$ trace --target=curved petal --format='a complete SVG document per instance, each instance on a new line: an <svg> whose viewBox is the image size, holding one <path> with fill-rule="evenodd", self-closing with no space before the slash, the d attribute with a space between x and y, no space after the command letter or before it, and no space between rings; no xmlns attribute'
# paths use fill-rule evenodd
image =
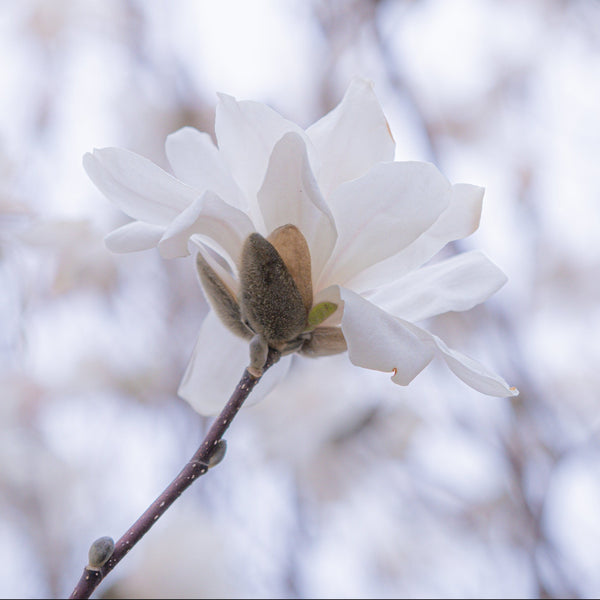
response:
<svg viewBox="0 0 600 600"><path fill-rule="evenodd" d="M369 296L369 300L391 313L408 321L418 321L450 311L465 311L484 301L502 287L507 280L505 274L480 251L470 251L432 265L427 266L412 272L390 285L382 287Z"/></svg>
<svg viewBox="0 0 600 600"><path fill-rule="evenodd" d="M396 162L378 164L361 178L343 184L336 189L329 201L338 231L337 243L321 277L318 288L333 284L344 285L364 269L401 251L432 225L448 205L450 184L433 164L421 162Z"/></svg>
<svg viewBox="0 0 600 600"><path fill-rule="evenodd" d="M292 131L304 137L302 129L292 122L287 120L265 104L249 101L237 101L227 94L219 94L219 102L216 109L215 128L220 153L234 178L248 200L250 215L260 232L261 228L260 213L256 200L256 195L263 181L271 153L276 142L286 133ZM268 232L262 231L265 236Z"/></svg>
<svg viewBox="0 0 600 600"><path fill-rule="evenodd" d="M333 218L322 197L311 170L304 140L297 133L291 132L285 134L276 144L271 155L264 182L258 194L258 200L267 232L271 232L278 227L288 224L296 225L307 241L311 254L312 281L316 281L335 244L337 235Z"/></svg>
<svg viewBox="0 0 600 600"><path fill-rule="evenodd" d="M430 345L420 340L404 323L353 292L344 288L339 288L340 297L344 304L341 327L348 346L349 357L352 363L362 367L385 372L393 372L392 380L399 385L408 385L431 361L434 354Z"/></svg>
<svg viewBox="0 0 600 600"><path fill-rule="evenodd" d="M393 161L395 144L387 122L374 92L372 83L363 79L354 78L339 105L326 115L307 129L306 133L314 144L321 162L317 176L322 192L326 198L339 184L363 176L375 163Z"/></svg>
<svg viewBox="0 0 600 600"><path fill-rule="evenodd" d="M501 397L510 397L518 395L518 391L515 387L511 387L502 377L496 374L474 359L448 347L438 336L431 335L441 354L448 366L457 377L474 389L484 394Z"/></svg>
<svg viewBox="0 0 600 600"><path fill-rule="evenodd" d="M440 338L429 332L412 324L408 324L409 328L424 342L428 342L445 361L455 375L472 388L484 394L500 397L510 397L518 395L518 391L515 387L511 387L503 378L493 372L476 360L448 347Z"/></svg>
<svg viewBox="0 0 600 600"><path fill-rule="evenodd" d="M389 282L391 277L396 279L426 263L430 259L449 242L466 237L471 234L478 228L480 219L484 192L484 188L468 184L456 184L451 187L448 206L430 228L399 253L366 269L353 278L349 285L357 291L362 292L373 289Z"/></svg>
<svg viewBox="0 0 600 600"><path fill-rule="evenodd" d="M178 390L178 395L189 403L199 413L205 415L214 415L219 413L229 399L249 362L249 347L247 342L235 336L224 327L211 310L203 323L189 363ZM254 404L264 398L286 374L290 364L291 355L283 358L267 371L250 396L250 403Z"/></svg>
<svg viewBox="0 0 600 600"><path fill-rule="evenodd" d="M124 253L145 250L156 247L160 239L165 231L165 227L160 225L154 225L138 221L134 221L118 228L110 233L105 238L105 243L108 249L117 253Z"/></svg>
<svg viewBox="0 0 600 600"><path fill-rule="evenodd" d="M240 190L226 168L217 148L208 134L191 127L184 127L167 136L165 147L166 154L175 175L180 180L202 192L208 189L214 192L234 207L247 210L246 202Z"/></svg>
<svg viewBox="0 0 600 600"><path fill-rule="evenodd" d="M188 242L191 236L195 234L200 234L213 240L229 257L233 268L237 264L244 241L254 230L253 224L245 213L229 205L212 192L207 190L203 196L195 201L175 219L167 229L158 246L162 258L171 258L189 255Z"/></svg>
<svg viewBox="0 0 600 600"><path fill-rule="evenodd" d="M117 148L94 149L92 154L86 153L83 158L83 165L88 175L103 194L129 216L135 219L158 225L166 225L191 203L199 195L196 190L179 181L149 160L128 150Z"/></svg>

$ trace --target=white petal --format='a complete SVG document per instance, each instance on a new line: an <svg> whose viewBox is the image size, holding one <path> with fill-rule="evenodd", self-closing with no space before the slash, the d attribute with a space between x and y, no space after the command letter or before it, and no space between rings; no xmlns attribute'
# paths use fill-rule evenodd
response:
<svg viewBox="0 0 600 600"><path fill-rule="evenodd" d="M117 253L122 253L140 251L156 247L165 230L164 226L150 224L138 221L134 221L116 229L105 237L105 243L108 249Z"/></svg>
<svg viewBox="0 0 600 600"><path fill-rule="evenodd" d="M258 194L258 199L267 232L271 232L278 227L288 224L292 224L298 227L306 239L311 253L312 273L312 280L317 281L323 267L330 255L337 237L333 217L324 201L314 178L309 162L304 140L297 133L291 132L286 134L277 142L272 153L264 182Z"/></svg>
<svg viewBox="0 0 600 600"><path fill-rule="evenodd" d="M135 219L158 225L166 225L198 196L198 192L175 178L149 160L130 151L119 148L94 149L93 154L86 153L82 161L88 175L103 194L112 201L125 213Z"/></svg>
<svg viewBox="0 0 600 600"><path fill-rule="evenodd" d="M434 341L440 350L444 359L453 373L468 385L484 394L501 397L509 397L518 395L518 390L511 386L501 377L488 369L476 360L448 347L439 337L433 336Z"/></svg>
<svg viewBox="0 0 600 600"><path fill-rule="evenodd" d="M440 354L452 372L469 386L481 393L491 396L498 396L502 398L510 396L516 396L520 393L517 388L509 386L504 379L483 365L478 361L447 346L442 339L422 329L425 334L429 335L436 346Z"/></svg>
<svg viewBox="0 0 600 600"><path fill-rule="evenodd" d="M518 390L510 386L503 378L491 371L476 360L448 347L440 338L423 329L417 327L413 325L410 329L424 341L430 339L439 354L445 361L454 374L472 388L484 394L501 397L518 396Z"/></svg>
<svg viewBox="0 0 600 600"><path fill-rule="evenodd" d="M249 350L248 343L229 332L211 310L204 321L190 361L178 390L178 395L187 401L199 413L205 415L216 415L222 410L240 380L249 361ZM268 370L252 392L247 404L253 404L264 398L286 374L290 364L291 356L286 356Z"/></svg>
<svg viewBox="0 0 600 600"><path fill-rule="evenodd" d="M270 156L276 142L286 133L293 131L304 137L304 132L294 123L285 119L274 110L262 103L247 101L238 102L231 96L220 94L215 116L215 127L220 153L234 178L248 200L250 215L259 230L261 229L260 212L256 203L256 195L263 182Z"/></svg>
<svg viewBox="0 0 600 600"><path fill-rule="evenodd" d="M330 206L335 218L338 234L337 243L321 278L318 288L333 284L344 285L364 269L401 251L432 225L448 204L450 185L443 175L431 163L417 162L379 163L362 178L340 185L330 197Z"/></svg>
<svg viewBox="0 0 600 600"><path fill-rule="evenodd" d="M188 241L192 235L199 234L209 238L218 244L219 248L225 251L229 258L232 266L236 265L244 241L254 230L252 223L245 213L231 206L222 200L212 192L206 191L203 196L195 201L173 221L166 231L159 244L159 250L163 258L172 258L182 256L187 256L190 252L188 248Z"/></svg>
<svg viewBox="0 0 600 600"><path fill-rule="evenodd" d="M354 78L340 104L329 113L307 129L307 133L317 150L321 163L317 176L322 191L326 198L339 184L359 177L367 172L375 163L393 161L394 157L395 144L387 122L376 97L371 83L362 79Z"/></svg>
<svg viewBox="0 0 600 600"><path fill-rule="evenodd" d="M372 266L360 273L353 279L351 284L352 288L360 292L375 288L390 281L390 278L398 278L424 264L449 242L466 237L475 231L479 225L484 189L480 187L468 184L456 184L451 187L448 207L441 214L435 223L412 243L399 253L379 263Z"/></svg>
<svg viewBox="0 0 600 600"><path fill-rule="evenodd" d="M412 381L417 374L428 365L434 354L430 345L422 341L398 319L387 313L353 292L344 288L340 288L340 296L344 304L341 326L348 345L349 358L353 364L366 368L387 372L393 372L392 380L397 384L406 385Z"/></svg>
<svg viewBox="0 0 600 600"><path fill-rule="evenodd" d="M450 311L465 311L484 301L504 285L507 279L503 272L480 251L471 251L414 271L390 285L381 287L367 298L385 310L408 321L418 321Z"/></svg>
<svg viewBox="0 0 600 600"><path fill-rule="evenodd" d="M208 189L214 192L231 205L243 210L247 209L245 200L240 190L228 171L217 148L208 134L191 127L183 127L167 137L165 148L167 157L175 175L180 180L202 192Z"/></svg>

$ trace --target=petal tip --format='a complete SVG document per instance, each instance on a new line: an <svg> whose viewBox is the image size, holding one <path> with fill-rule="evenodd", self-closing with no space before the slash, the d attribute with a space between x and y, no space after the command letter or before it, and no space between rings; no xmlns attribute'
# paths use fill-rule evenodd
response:
<svg viewBox="0 0 600 600"><path fill-rule="evenodd" d="M97 159L96 158L94 154L96 152L96 148L91 152L87 152L83 154L82 159L82 165L87 172L89 168L93 168L93 165Z"/></svg>
<svg viewBox="0 0 600 600"><path fill-rule="evenodd" d="M397 385L401 385L403 386L408 385L398 379L398 368L394 367L391 372L390 380Z"/></svg>
<svg viewBox="0 0 600 600"><path fill-rule="evenodd" d="M125 251L120 249L114 245L113 241L114 239L113 232L111 232L104 237L104 244L107 249L111 252L116 253L125 253Z"/></svg>
<svg viewBox="0 0 600 600"><path fill-rule="evenodd" d="M359 77L358 75L353 77L351 81L351 85L361 86L366 87L373 89L375 84L374 85L374 81L366 77L360 76Z"/></svg>
<svg viewBox="0 0 600 600"><path fill-rule="evenodd" d="M236 101L235 97L229 94L228 94L221 92L217 92L217 96L219 100L219 103L223 104L226 103L235 103Z"/></svg>

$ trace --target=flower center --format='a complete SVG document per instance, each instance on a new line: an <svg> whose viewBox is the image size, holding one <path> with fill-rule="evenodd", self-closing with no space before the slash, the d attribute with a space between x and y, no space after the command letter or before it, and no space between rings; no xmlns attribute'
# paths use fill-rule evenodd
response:
<svg viewBox="0 0 600 600"><path fill-rule="evenodd" d="M270 347L285 355L296 351L308 356L322 356L346 351L346 343L340 328L319 326L337 309L336 303L322 302L313 306L313 297L310 252L305 238L296 226L289 224L276 229L266 238L254 232L244 241L239 268L239 292L237 296L201 252L197 256L197 269L208 299L221 320L233 333L250 341L250 364L247 369L257 377L261 375Z"/></svg>

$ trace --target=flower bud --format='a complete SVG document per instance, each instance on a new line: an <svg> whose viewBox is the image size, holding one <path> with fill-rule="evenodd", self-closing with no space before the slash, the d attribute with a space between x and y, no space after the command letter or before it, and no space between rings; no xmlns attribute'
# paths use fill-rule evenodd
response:
<svg viewBox="0 0 600 600"><path fill-rule="evenodd" d="M253 233L247 239L243 247L240 274L240 305L243 321L257 334L263 337L269 346L276 348L299 335L305 329L307 313L301 293L281 256L272 244L258 233Z"/></svg>
<svg viewBox="0 0 600 600"><path fill-rule="evenodd" d="M209 469L219 464L224 458L226 453L227 445L226 440L222 439L216 443L207 463Z"/></svg>
<svg viewBox="0 0 600 600"><path fill-rule="evenodd" d="M110 558L113 554L115 545L114 541L111 537L105 536L94 541L90 547L88 555L89 562L88 567L89 569L96 570L100 569Z"/></svg>

